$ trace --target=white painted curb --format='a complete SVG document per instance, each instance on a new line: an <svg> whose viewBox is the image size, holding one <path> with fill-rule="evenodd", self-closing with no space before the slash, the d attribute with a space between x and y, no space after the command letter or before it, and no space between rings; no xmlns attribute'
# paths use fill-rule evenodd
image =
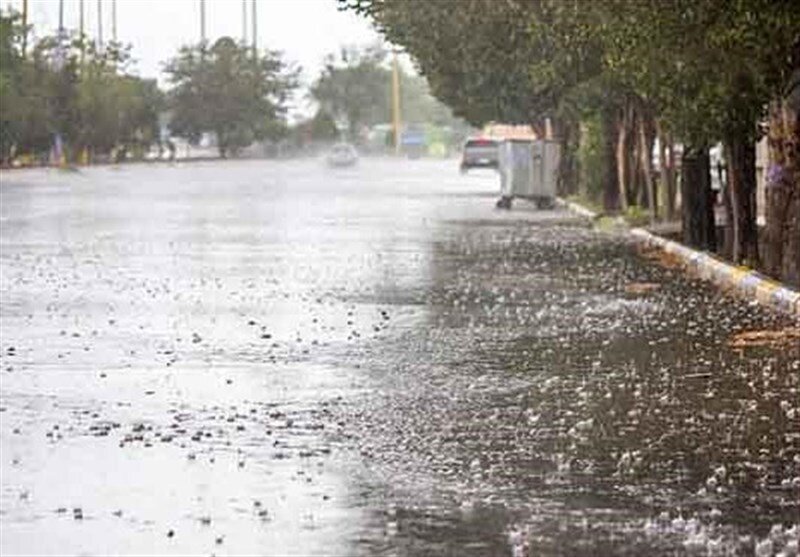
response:
<svg viewBox="0 0 800 557"><path fill-rule="evenodd" d="M746 267L737 267L720 260L709 254L695 250L673 241L655 235L641 228L632 228L629 233L636 239L648 246L658 248L669 254L677 256L686 266L688 270L703 279L725 288L729 288L742 297L756 301L760 304L782 312L800 317L800 293L778 282L772 280Z"/></svg>
<svg viewBox="0 0 800 557"><path fill-rule="evenodd" d="M747 267L736 267L709 254L698 251L678 243L653 234L642 228L633 228L628 231L636 240L647 246L657 248L680 259L690 272L721 287L730 289L738 295L784 313L800 317L800 292L766 277ZM580 205L558 198L559 204L581 216L593 219L599 218L596 213Z"/></svg>
<svg viewBox="0 0 800 557"><path fill-rule="evenodd" d="M600 216L598 214L582 206L572 202L567 201L561 198L556 198L556 203L561 206L566 208L571 211L579 215L593 220L598 218Z"/></svg>

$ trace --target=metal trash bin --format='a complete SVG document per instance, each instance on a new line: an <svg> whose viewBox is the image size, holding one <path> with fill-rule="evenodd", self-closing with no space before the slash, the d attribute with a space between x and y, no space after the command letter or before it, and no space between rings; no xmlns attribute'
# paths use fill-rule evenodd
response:
<svg viewBox="0 0 800 557"><path fill-rule="evenodd" d="M499 149L499 167L501 178L501 198L496 205L500 208L510 209L512 201L516 197L534 201L539 208L552 208L555 204L556 187L560 157L560 146L558 142L549 140L508 139L501 143Z"/></svg>

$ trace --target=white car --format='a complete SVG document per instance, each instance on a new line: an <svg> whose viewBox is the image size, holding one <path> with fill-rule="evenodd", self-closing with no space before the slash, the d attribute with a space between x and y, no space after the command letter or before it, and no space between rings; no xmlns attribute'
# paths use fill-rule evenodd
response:
<svg viewBox="0 0 800 557"><path fill-rule="evenodd" d="M333 146L326 158L327 163L331 166L342 167L351 166L357 163L358 159L358 153L353 145L346 143L340 143Z"/></svg>

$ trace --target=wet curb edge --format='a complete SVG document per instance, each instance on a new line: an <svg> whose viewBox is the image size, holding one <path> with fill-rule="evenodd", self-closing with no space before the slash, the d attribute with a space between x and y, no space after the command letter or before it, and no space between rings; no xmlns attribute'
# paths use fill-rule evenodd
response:
<svg viewBox="0 0 800 557"><path fill-rule="evenodd" d="M747 267L735 266L721 260L707 253L698 251L678 243L653 234L643 228L631 228L628 233L635 239L646 246L657 248L680 259L689 272L720 287L729 289L743 298L756 301L760 304L781 312L800 317L800 292L778 282L770 279ZM578 215L593 219L599 217L596 213L572 202L563 201L560 203Z"/></svg>

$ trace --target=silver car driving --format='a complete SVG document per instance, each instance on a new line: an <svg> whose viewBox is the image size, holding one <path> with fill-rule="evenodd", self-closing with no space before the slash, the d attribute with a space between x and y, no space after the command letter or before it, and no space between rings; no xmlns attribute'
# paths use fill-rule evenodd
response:
<svg viewBox="0 0 800 557"><path fill-rule="evenodd" d="M460 169L463 174L472 168L498 168L499 164L499 147L500 143L498 140L489 138L473 138L466 141L464 145Z"/></svg>

